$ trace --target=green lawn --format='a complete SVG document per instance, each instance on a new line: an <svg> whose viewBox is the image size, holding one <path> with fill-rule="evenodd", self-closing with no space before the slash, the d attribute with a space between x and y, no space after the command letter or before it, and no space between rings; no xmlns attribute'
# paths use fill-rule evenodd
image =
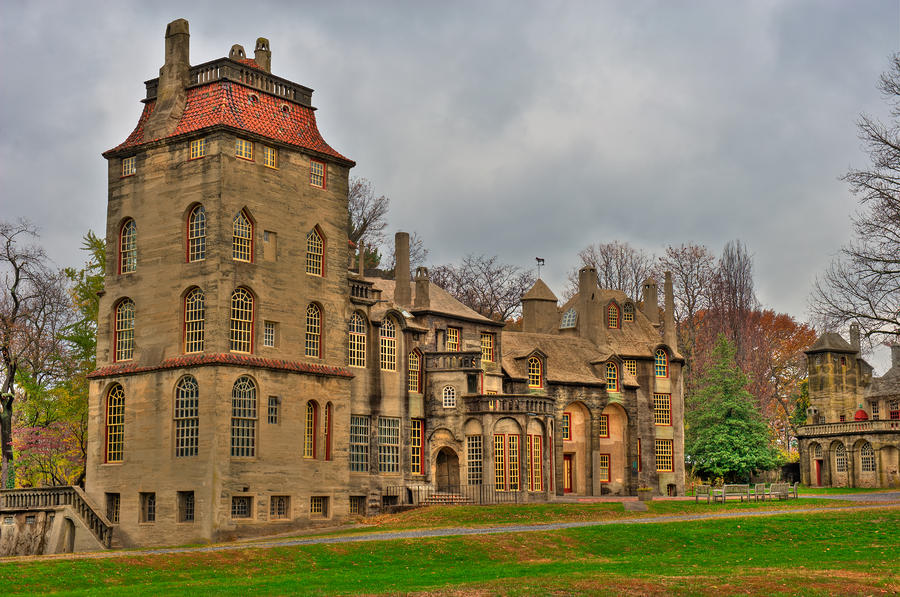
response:
<svg viewBox="0 0 900 597"><path fill-rule="evenodd" d="M126 595L188 594L192 595L381 594L416 592L466 595L663 594L848 595L895 594L900 591L900 509L834 512L824 509L812 515L787 514L770 517L657 524L589 527L558 531L290 547L160 555L137 555L106 559L0 563L0 583L6 595L50 593L81 595L109 591Z"/></svg>
<svg viewBox="0 0 900 597"><path fill-rule="evenodd" d="M875 488L845 488L823 487L808 487L801 485L798 489L798 493L815 494L846 494L869 493L875 493L889 491L889 489ZM897 491L896 489L892 491Z"/></svg>

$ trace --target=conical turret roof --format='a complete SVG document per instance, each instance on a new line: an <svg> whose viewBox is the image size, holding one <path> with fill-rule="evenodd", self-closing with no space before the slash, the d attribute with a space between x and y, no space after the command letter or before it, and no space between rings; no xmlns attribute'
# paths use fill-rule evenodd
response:
<svg viewBox="0 0 900 597"><path fill-rule="evenodd" d="M529 300L540 300L557 302L559 300L546 284L539 278L537 280L530 290L523 295L521 299L522 301Z"/></svg>

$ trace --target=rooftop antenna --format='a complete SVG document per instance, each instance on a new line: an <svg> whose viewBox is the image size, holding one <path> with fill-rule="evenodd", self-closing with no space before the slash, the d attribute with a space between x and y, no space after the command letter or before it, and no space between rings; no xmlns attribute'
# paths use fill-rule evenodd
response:
<svg viewBox="0 0 900 597"><path fill-rule="evenodd" d="M537 257L535 259L537 263L538 275L539 280L541 276L541 267L544 265L545 261L543 258Z"/></svg>

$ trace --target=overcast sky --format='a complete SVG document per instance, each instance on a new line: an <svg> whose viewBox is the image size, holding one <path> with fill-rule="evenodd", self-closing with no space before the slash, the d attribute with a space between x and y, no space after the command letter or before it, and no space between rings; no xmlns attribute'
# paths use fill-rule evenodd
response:
<svg viewBox="0 0 900 597"><path fill-rule="evenodd" d="M702 243L718 254L729 239L742 239L754 254L758 295L764 305L805 320L810 283L849 238L849 216L858 206L839 177L850 168L868 164L854 125L861 111L884 117L888 112L875 85L891 54L900 50L898 1L608 2L159 2L1 1L0 33L6 57L0 65L0 219L25 217L39 225L48 254L61 266L81 264L80 239L87 229L104 230L107 167L100 153L122 142L138 122L145 80L156 77L162 64L166 23L178 17L190 20L192 65L227 55L232 44L241 43L251 55L257 36L271 40L273 73L313 88L319 128L327 142L359 164L351 173L370 179L378 192L391 197L391 229L417 231L424 239L433 263L456 261L467 253L485 253L530 268L537 256L547 259L543 277L560 296L579 249L590 243L620 240L659 254L667 244Z"/></svg>

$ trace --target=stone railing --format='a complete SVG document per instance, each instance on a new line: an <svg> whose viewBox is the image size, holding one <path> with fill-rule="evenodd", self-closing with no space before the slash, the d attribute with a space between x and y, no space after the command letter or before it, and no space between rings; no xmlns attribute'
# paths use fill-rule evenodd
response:
<svg viewBox="0 0 900 597"><path fill-rule="evenodd" d="M0 511L46 510L66 506L71 506L85 524L105 547L109 548L112 540L113 525L100 513L78 486L60 486L43 488L27 489L0 490Z"/></svg>
<svg viewBox="0 0 900 597"><path fill-rule="evenodd" d="M311 101L312 89L289 81L256 68L251 67L227 58L222 58L189 68L189 87L206 84L218 80L229 80L241 83L267 93L304 106L311 107ZM158 91L158 78L145 82L147 100L154 99Z"/></svg>
<svg viewBox="0 0 900 597"><path fill-rule="evenodd" d="M373 283L352 278L348 278L348 281L350 289L350 294L351 298L364 299L373 299L372 292Z"/></svg>
<svg viewBox="0 0 900 597"><path fill-rule="evenodd" d="M481 360L482 354L480 350L474 351L459 351L425 352L425 371L431 371L477 370L481 370Z"/></svg>
<svg viewBox="0 0 900 597"><path fill-rule="evenodd" d="M468 413L494 413L503 414L508 413L517 414L552 414L555 400L551 398L531 395L476 395L462 397Z"/></svg>
<svg viewBox="0 0 900 597"><path fill-rule="evenodd" d="M802 426L797 429L797 436L801 437L825 435L838 435L852 433L875 433L896 431L900 431L900 420L870 420L866 421L842 422L808 425Z"/></svg>

